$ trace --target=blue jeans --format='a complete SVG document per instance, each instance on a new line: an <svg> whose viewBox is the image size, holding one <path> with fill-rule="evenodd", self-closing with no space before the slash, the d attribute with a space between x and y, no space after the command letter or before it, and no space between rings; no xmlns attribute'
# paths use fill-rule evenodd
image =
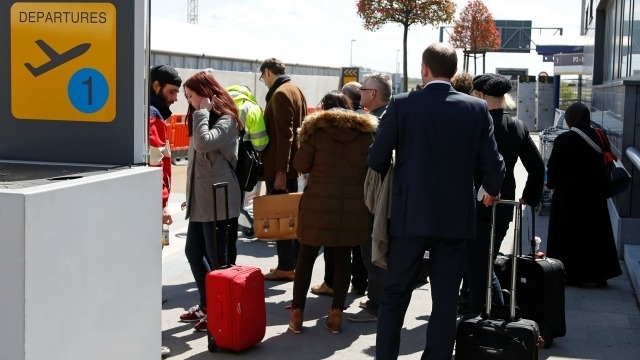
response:
<svg viewBox="0 0 640 360"><path fill-rule="evenodd" d="M389 237L388 266L380 301L378 317L376 344L376 359L384 360L397 359L399 352L400 336L405 316L419 273L425 250L430 250L429 265L432 302L432 309L427 328L426 345L421 359L438 360L451 359L456 335L457 319L457 302L460 283L466 266L467 240L424 236L408 236L396 237Z"/></svg>
<svg viewBox="0 0 640 360"><path fill-rule="evenodd" d="M293 240L280 240L276 241L276 246L278 258L278 262L277 269L287 271L291 271L295 269L300 247L299 241L295 239ZM286 187L289 192L298 192L298 184L297 179L288 179L286 182ZM267 194L271 192L273 188L274 182L270 180L266 182L266 190Z"/></svg>
<svg viewBox="0 0 640 360"><path fill-rule="evenodd" d="M189 221L188 226L185 248L185 253L200 295L200 306L206 307L205 278L208 272L225 264L227 255L230 264L235 264L236 256L236 251L237 231L238 223L237 218L233 218L226 221L224 220L218 221L218 226L216 230L216 239L226 239L226 227L229 226L229 236L227 244L222 241L214 242L213 234L214 228L214 222L199 222ZM228 245L228 253L225 257L225 245Z"/></svg>

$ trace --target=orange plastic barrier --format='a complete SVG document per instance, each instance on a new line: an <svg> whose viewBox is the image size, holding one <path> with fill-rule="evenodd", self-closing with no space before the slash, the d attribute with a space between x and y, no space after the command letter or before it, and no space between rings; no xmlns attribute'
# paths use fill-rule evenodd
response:
<svg viewBox="0 0 640 360"><path fill-rule="evenodd" d="M168 135L171 151L187 150L189 145L189 141L187 125L185 121L185 115L181 114L178 115L174 114L169 119L167 122L167 129Z"/></svg>
<svg viewBox="0 0 640 360"><path fill-rule="evenodd" d="M307 115L311 114L318 111L320 111L323 109L319 106L315 107L308 107L307 110Z"/></svg>
<svg viewBox="0 0 640 360"><path fill-rule="evenodd" d="M166 124L171 153L171 160L173 165L185 165L188 160L188 155L187 157L189 143L188 130L184 114L177 115L172 115L168 120Z"/></svg>

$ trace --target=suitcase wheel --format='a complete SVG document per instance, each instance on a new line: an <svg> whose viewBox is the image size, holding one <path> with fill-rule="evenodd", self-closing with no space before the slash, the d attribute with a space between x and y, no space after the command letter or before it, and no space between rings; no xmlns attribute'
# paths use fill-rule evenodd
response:
<svg viewBox="0 0 640 360"><path fill-rule="evenodd" d="M209 332L207 332L208 344L208 351L212 353L216 352L218 348L214 338L213 338Z"/></svg>

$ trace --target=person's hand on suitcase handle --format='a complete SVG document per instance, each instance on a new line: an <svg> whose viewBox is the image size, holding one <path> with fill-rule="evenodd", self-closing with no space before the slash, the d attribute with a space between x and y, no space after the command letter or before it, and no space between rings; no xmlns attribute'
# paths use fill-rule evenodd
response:
<svg viewBox="0 0 640 360"><path fill-rule="evenodd" d="M493 196L487 193L483 186L481 186L478 191L477 198L478 201L482 201L485 207L491 207L494 202L500 200L500 196L499 192L496 196Z"/></svg>

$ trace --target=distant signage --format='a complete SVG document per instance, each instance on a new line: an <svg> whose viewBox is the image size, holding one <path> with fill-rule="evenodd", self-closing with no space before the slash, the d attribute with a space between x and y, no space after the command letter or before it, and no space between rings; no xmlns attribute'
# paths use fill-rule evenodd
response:
<svg viewBox="0 0 640 360"><path fill-rule="evenodd" d="M578 75L583 73L583 64L584 58L583 53L573 53L569 54L554 54L554 75L573 74L578 74Z"/></svg>
<svg viewBox="0 0 640 360"><path fill-rule="evenodd" d="M500 35L500 46L498 50L500 52L505 52L528 53L531 51L531 44L532 20L495 20L495 25Z"/></svg>
<svg viewBox="0 0 640 360"><path fill-rule="evenodd" d="M103 122L114 121L116 113L116 7L111 3L75 3L15 2L11 8L10 22L11 94L11 112L16 119Z"/></svg>
<svg viewBox="0 0 640 360"><path fill-rule="evenodd" d="M554 66L564 66L583 65L583 57L584 59L583 53L576 53L572 54L554 54Z"/></svg>
<svg viewBox="0 0 640 360"><path fill-rule="evenodd" d="M528 74L528 69L524 68L496 68L496 73L502 75L511 79L512 80L517 80L519 76Z"/></svg>
<svg viewBox="0 0 640 360"><path fill-rule="evenodd" d="M340 88L350 82L358 82L359 80L359 68L355 67L351 67L349 68L342 68L342 70L339 89Z"/></svg>

